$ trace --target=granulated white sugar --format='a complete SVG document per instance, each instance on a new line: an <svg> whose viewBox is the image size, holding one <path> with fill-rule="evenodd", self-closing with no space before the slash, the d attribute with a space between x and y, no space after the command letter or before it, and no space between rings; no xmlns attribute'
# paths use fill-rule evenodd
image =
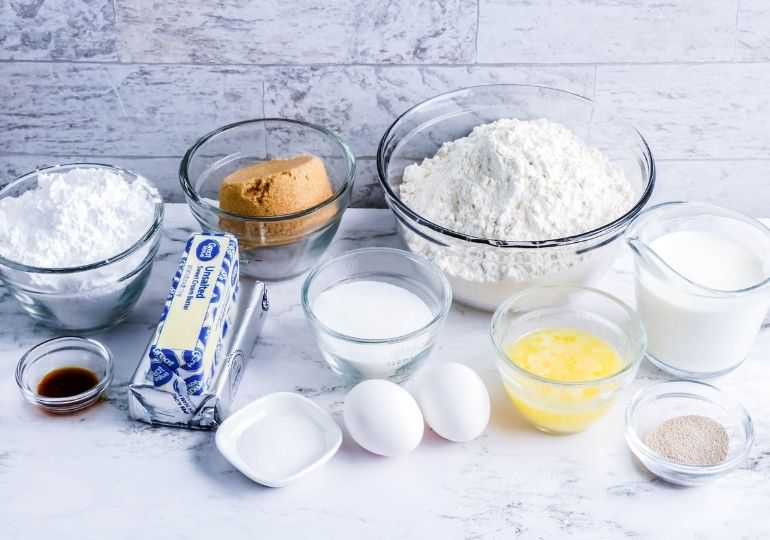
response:
<svg viewBox="0 0 770 540"><path fill-rule="evenodd" d="M431 311L424 301L407 289L385 282L361 280L341 284L324 291L313 301L312 308L317 318L330 329L342 334L361 339L387 339L403 336L425 327L433 318Z"/></svg>

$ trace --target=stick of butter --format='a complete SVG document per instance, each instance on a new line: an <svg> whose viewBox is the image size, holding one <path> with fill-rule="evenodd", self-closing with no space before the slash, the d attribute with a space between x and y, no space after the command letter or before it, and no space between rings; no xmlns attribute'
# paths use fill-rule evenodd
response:
<svg viewBox="0 0 770 540"><path fill-rule="evenodd" d="M230 234L199 233L191 236L186 245L171 286L158 327L149 348L150 368L155 386L168 388L179 394L200 395L209 385L222 350L222 341L228 329L230 309L235 302L238 292L238 241Z"/></svg>

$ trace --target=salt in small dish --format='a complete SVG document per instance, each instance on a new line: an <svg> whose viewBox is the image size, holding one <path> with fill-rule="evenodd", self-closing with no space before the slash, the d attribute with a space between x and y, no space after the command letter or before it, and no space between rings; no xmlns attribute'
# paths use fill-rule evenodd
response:
<svg viewBox="0 0 770 540"><path fill-rule="evenodd" d="M222 455L237 469L255 482L271 487L283 487L293 483L324 464L336 453L342 443L342 433L339 427L329 415L311 400L297 394L288 392L276 392L258 399L235 412L225 420L216 432L216 445Z"/></svg>

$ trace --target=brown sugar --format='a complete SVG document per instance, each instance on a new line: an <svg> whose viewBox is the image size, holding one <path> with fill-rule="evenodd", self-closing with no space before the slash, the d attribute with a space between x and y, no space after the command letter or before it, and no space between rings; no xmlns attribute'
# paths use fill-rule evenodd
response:
<svg viewBox="0 0 770 540"><path fill-rule="evenodd" d="M220 187L220 207L229 212L247 216L272 216L293 213L308 209L324 201L332 196L332 189L323 163L318 157L310 155L302 155L283 159L276 159L254 164L235 171L226 177Z"/></svg>
<svg viewBox="0 0 770 540"><path fill-rule="evenodd" d="M322 160L313 155L300 155L282 159L275 159L254 164L237 170L228 175L220 185L220 209L243 216L258 217L276 216L300 212L313 207L332 197L332 187ZM220 223L224 229L237 235L243 247L282 244L290 242L329 221L334 214L334 208L325 208L317 213L287 221L258 223L246 222L223 218Z"/></svg>

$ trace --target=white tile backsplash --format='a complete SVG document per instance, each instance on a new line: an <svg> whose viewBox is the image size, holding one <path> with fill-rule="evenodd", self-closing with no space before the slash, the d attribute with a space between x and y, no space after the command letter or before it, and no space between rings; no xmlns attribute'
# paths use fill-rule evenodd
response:
<svg viewBox="0 0 770 540"><path fill-rule="evenodd" d="M766 0L741 0L737 21L737 31L735 55L735 60L748 61L770 61L770 2Z"/></svg>
<svg viewBox="0 0 770 540"><path fill-rule="evenodd" d="M504 67L469 67L325 66L309 68L271 68L265 90L265 115L303 119L326 126L340 133L358 156L374 156L381 137L392 122L410 107L432 96L461 87L498 83L518 83L554 86L582 94L591 93L593 88L594 72L591 66L541 67L524 66Z"/></svg>
<svg viewBox="0 0 770 540"><path fill-rule="evenodd" d="M770 158L761 160L658 160L657 165L657 184L652 199L653 203L671 200L693 200L720 205L760 217L770 216L770 195L767 190L770 185Z"/></svg>
<svg viewBox="0 0 770 540"><path fill-rule="evenodd" d="M334 0L323 2L307 0L261 2L220 0L207 1L171 0L117 0L118 36L122 60L126 61L147 62L240 63L255 64L360 62L365 63L467 63L475 60L476 16L476 0L391 0L377 3L364 0Z"/></svg>
<svg viewBox="0 0 770 540"><path fill-rule="evenodd" d="M0 63L0 125L0 147L32 154L69 154L142 157L181 156L198 137L219 126L246 117L262 116L263 73L259 68L194 66L103 64L77 63L28 63Z"/></svg>
<svg viewBox="0 0 770 540"><path fill-rule="evenodd" d="M0 60L90 60L117 61L115 13L113 0L10 0L0 2Z"/></svg>
<svg viewBox="0 0 770 540"><path fill-rule="evenodd" d="M730 60L733 52L736 12L739 0L679 0L673 1L631 0L480 0L478 62L649 62Z"/></svg>
<svg viewBox="0 0 770 540"><path fill-rule="evenodd" d="M177 178L178 163L187 146L207 131L235 120L266 115L301 118L327 126L343 135L360 160L353 205L381 207L384 203L377 181L374 153L385 128L407 108L431 96L464 86L495 83L526 83L556 87L593 98L627 118L646 136L659 163L659 181L655 198L687 198L713 201L753 213L770 215L770 194L763 187L770 171L770 114L765 91L770 85L770 2L763 0L450 0L438 3L425 0L297 2L106 0L0 0L0 184L35 166L75 160L105 161L129 167L154 179L168 201L182 201Z"/></svg>
<svg viewBox="0 0 770 540"><path fill-rule="evenodd" d="M655 157L671 159L704 158L714 159L747 158L770 158L770 110L764 89L770 88L770 63L732 64L647 65L599 66L597 70L596 99L631 121L647 139Z"/></svg>

